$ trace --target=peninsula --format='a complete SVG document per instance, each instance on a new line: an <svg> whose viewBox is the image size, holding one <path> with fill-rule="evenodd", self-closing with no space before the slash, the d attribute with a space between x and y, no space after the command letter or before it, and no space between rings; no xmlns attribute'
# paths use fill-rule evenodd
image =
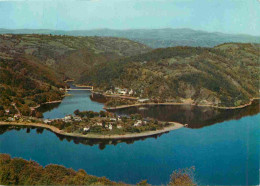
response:
<svg viewBox="0 0 260 186"><path fill-rule="evenodd" d="M152 136L152 135L164 133L169 131L178 129L185 126L181 124L176 122L163 122L148 118L142 118L142 116L138 114L134 114L129 116L120 117L108 112L100 111L101 112L86 111L82 111L76 110L74 116L70 115L63 117L65 118L49 120L51 119L42 119L31 117L1 117L0 125L5 126L14 126L37 127L44 128L50 130L55 133L62 135L74 137L97 139L124 139L144 137Z"/></svg>

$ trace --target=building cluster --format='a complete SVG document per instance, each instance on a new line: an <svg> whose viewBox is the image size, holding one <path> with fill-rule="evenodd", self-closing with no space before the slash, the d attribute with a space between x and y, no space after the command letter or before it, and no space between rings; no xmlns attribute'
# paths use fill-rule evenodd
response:
<svg viewBox="0 0 260 186"><path fill-rule="evenodd" d="M122 129L123 127L122 123L123 125L122 118L119 116L115 117L111 117L107 118L95 119L93 124L93 121L88 125L86 127L86 125L81 129L85 132L86 132L90 131L91 127L95 127L97 126L105 128L109 130L118 129ZM61 120L66 123L80 122L85 119L78 116L68 115L61 119L58 119L59 121ZM134 127L137 127L145 125L150 121L148 119L144 119L142 120L135 120L133 124ZM53 121L57 121L57 119L56 119L46 119L42 121L46 124L52 124ZM130 117L128 116L126 116L128 121L131 121Z"/></svg>
<svg viewBox="0 0 260 186"><path fill-rule="evenodd" d="M10 114L10 110L8 109L5 110L5 115L8 116L9 116L8 119L8 121L16 121L21 119L21 117L22 119L21 114L17 113L19 114L13 114L15 115Z"/></svg>
<svg viewBox="0 0 260 186"><path fill-rule="evenodd" d="M79 116L66 115L64 118L58 119L64 121L66 123L77 122L81 122L82 120L83 119ZM53 120L49 119L45 119L43 122L46 124L52 124L50 123L56 119Z"/></svg>
<svg viewBox="0 0 260 186"><path fill-rule="evenodd" d="M134 92L131 88L130 90L126 88L122 88L116 87L115 88L114 90L110 89L111 90L106 91L106 94L114 94L127 95L131 96L134 95Z"/></svg>

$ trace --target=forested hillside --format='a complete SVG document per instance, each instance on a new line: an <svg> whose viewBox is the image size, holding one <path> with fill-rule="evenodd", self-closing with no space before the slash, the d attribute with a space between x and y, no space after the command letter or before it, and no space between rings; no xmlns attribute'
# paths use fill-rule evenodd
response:
<svg viewBox="0 0 260 186"><path fill-rule="evenodd" d="M62 36L40 35L0 35L0 106L0 115L3 115L4 110L8 109L13 113L17 112L12 105L14 102L23 115L30 115L30 108L44 102L59 100L64 93L58 89L64 87L63 79L73 79L77 80L82 72L86 72L91 71L91 68L100 63L105 63L108 61L117 59L126 56L141 54L150 50L150 48L138 43L125 39L94 37L76 37Z"/></svg>
<svg viewBox="0 0 260 186"><path fill-rule="evenodd" d="M37 60L24 57L20 56L14 56L11 54L2 50L0 54L0 116L4 115L4 109L10 111L10 114L14 114L18 112L13 105L15 103L22 115L31 115L31 109L29 108L48 101L60 100L63 94L58 88L64 88L64 84L59 76L52 70L45 65L37 62Z"/></svg>
<svg viewBox="0 0 260 186"><path fill-rule="evenodd" d="M115 59L120 57L141 54L149 51L151 49L146 46L126 39L105 37L80 37L62 36L40 35L0 35L0 51L4 54L8 54L12 56L23 56L27 60L32 60L38 63L44 64L53 69L59 74L61 74L65 77L76 79L79 78L79 74L84 71L89 70L94 65L101 62L106 62L112 59Z"/></svg>
<svg viewBox="0 0 260 186"><path fill-rule="evenodd" d="M4 154L0 154L0 184L7 185L126 185L128 184L114 182L104 177L100 177L89 175L82 169L77 171L67 168L63 166L51 164L44 167L41 166L37 163L33 161L29 161L19 158L11 158L10 155Z"/></svg>
<svg viewBox="0 0 260 186"><path fill-rule="evenodd" d="M177 47L161 49L156 49L148 53L116 61L95 67L91 74L83 74L81 82L93 83L99 90L105 91L117 87L126 88L134 90L136 96L150 99L156 102L188 102L199 104L209 104L219 106L238 106L249 102L250 98L259 97L260 52L259 54L260 44L247 44L227 43L211 48L189 47Z"/></svg>

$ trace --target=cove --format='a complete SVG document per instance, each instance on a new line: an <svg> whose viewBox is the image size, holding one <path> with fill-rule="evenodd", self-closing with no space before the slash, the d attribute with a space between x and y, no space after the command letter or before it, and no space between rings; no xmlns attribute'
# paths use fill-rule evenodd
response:
<svg viewBox="0 0 260 186"><path fill-rule="evenodd" d="M80 90L82 91L75 90L71 90L69 91L68 92L69 96L65 96L62 101L61 103L49 104L42 105L39 109L43 113L43 117L47 119L63 118L65 116L71 114L77 109L82 110L80 111L87 110L92 110L98 112L103 109L104 105L101 103L95 102L90 99L91 93L89 90Z"/></svg>

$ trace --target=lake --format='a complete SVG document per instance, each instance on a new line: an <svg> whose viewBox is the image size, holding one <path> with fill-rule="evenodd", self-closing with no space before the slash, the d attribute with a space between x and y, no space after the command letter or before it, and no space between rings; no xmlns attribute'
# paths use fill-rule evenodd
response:
<svg viewBox="0 0 260 186"><path fill-rule="evenodd" d="M121 181L134 184L146 178L150 184L165 184L169 181L169 177L173 170L194 166L196 169L195 173L198 184L209 185L257 185L259 182L259 163L260 152L259 146L260 122L259 105L256 101L255 104L244 109L225 112L222 110L203 107L202 108L187 106L159 106L139 108L131 108L115 111L119 114L123 115L137 112L146 117L155 116L157 119L182 121L189 124L189 128L183 128L164 134L148 138L142 138L134 140L109 140L103 141L74 138L70 138L54 134L48 130L11 127L1 127L0 144L0 152L9 154L15 157L20 157L34 160L42 165L46 165L52 163L59 164L76 169L84 169L89 174L100 176L105 176L114 181ZM86 90L80 91L68 91L71 96L65 97L61 103L56 105L51 105L56 108L45 108L44 118L54 118L63 117L67 114L71 114L75 109L100 111L104 105L100 102L95 102L90 99L90 92Z"/></svg>
<svg viewBox="0 0 260 186"><path fill-rule="evenodd" d="M47 119L63 118L65 116L71 114L73 114L74 111L78 109L82 111L85 110L92 110L98 112L103 109L104 105L101 103L95 102L90 99L90 96L93 94L88 90L72 90L68 91L69 96L65 96L62 101L61 103L50 104L46 104L42 106L41 106L39 110L43 112L43 117Z"/></svg>

